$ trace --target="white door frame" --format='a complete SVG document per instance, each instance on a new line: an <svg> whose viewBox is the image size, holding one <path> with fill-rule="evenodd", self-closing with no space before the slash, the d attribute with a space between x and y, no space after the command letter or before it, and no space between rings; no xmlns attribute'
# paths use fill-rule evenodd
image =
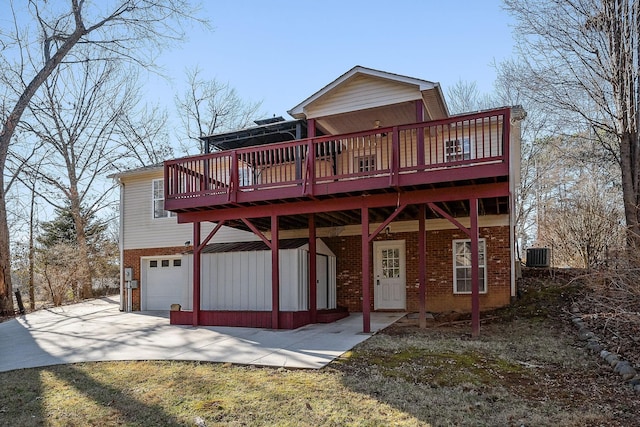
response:
<svg viewBox="0 0 640 427"><path fill-rule="evenodd" d="M373 248L374 296L374 310L382 309L401 310L406 310L406 240L386 240L384 241L373 241ZM398 247L400 251L399 263L400 275L396 283L390 284L384 284L384 278L380 276L382 271L381 258L381 249L385 247ZM398 298L395 304L392 304L393 301L388 302L382 301L382 296L383 286L395 286L396 295Z"/></svg>

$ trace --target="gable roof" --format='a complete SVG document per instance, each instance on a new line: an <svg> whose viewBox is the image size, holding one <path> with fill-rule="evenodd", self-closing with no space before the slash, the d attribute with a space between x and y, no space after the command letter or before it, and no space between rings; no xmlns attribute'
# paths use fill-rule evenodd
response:
<svg viewBox="0 0 640 427"><path fill-rule="evenodd" d="M440 116L441 115L448 116L448 110L439 83L392 73L359 66L356 66L351 69L288 111L291 116L298 119L306 119L306 112L311 105L317 103L322 99L336 92L338 88L343 87L350 82L360 77L366 77L379 79L398 84L412 86L415 92L414 97L416 100L422 98L425 102L425 107L430 110L428 103L433 104L431 110L441 110L430 115Z"/></svg>
<svg viewBox="0 0 640 427"><path fill-rule="evenodd" d="M164 167L163 163L158 163L160 164L155 164L143 166L131 169L121 171L108 175L107 178L115 179L119 179L124 177L140 175L147 173L154 173L160 171L162 171Z"/></svg>

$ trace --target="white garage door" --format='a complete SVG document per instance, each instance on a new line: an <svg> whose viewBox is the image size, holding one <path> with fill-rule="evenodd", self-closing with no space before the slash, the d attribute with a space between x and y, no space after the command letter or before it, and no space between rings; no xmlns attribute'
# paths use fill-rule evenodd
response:
<svg viewBox="0 0 640 427"><path fill-rule="evenodd" d="M169 310L171 305L176 303L184 305L183 297L187 284L186 285L187 278L181 257L156 257L142 259L142 276L141 280L142 292L141 310Z"/></svg>

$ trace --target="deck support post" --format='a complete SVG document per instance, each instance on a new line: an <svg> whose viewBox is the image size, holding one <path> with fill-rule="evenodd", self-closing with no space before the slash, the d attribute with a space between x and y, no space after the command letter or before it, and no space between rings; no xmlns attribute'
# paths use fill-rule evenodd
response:
<svg viewBox="0 0 640 427"><path fill-rule="evenodd" d="M310 319L311 323L317 323L317 257L316 236L315 215L311 213L308 218L309 238L309 301Z"/></svg>
<svg viewBox="0 0 640 427"><path fill-rule="evenodd" d="M200 243L201 239L201 222L194 222L193 225L193 327L199 326L201 290L201 255L202 247Z"/></svg>
<svg viewBox="0 0 640 427"><path fill-rule="evenodd" d="M369 333L371 329L370 326L370 260L369 224L369 213L367 207L361 207L362 241L362 301L363 323L363 333Z"/></svg>
<svg viewBox="0 0 640 427"><path fill-rule="evenodd" d="M279 232L278 215L271 215L271 241L272 263L272 329L279 329L279 252Z"/></svg>
<svg viewBox="0 0 640 427"><path fill-rule="evenodd" d="M469 200L470 208L470 229L471 251L471 270L472 292L472 337L478 337L480 333L480 315L479 292L479 239L478 216L478 199L473 198Z"/></svg>
<svg viewBox="0 0 640 427"><path fill-rule="evenodd" d="M426 213L426 208L424 204L419 204L419 223L418 221L419 228L418 236L419 272L419 327L423 329L426 328L426 229L425 225Z"/></svg>

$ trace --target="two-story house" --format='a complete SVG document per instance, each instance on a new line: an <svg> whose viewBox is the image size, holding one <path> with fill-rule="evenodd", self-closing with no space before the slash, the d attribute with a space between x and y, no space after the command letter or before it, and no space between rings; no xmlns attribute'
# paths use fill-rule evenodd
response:
<svg viewBox="0 0 640 427"><path fill-rule="evenodd" d="M333 320L349 312L363 312L363 331L370 331L370 310L417 311L423 324L426 312L471 311L474 335L479 331L479 310L505 306L515 294L514 193L519 180L520 122L525 113L517 106L451 116L438 83L356 66L288 111L294 120L270 119L244 130L206 137L207 154L165 161L164 166L133 171L117 175L122 186L121 233L123 266L140 285L130 293L136 309L168 309L171 303L180 303L183 309L171 312L172 324L255 326L291 329L308 323Z"/></svg>

